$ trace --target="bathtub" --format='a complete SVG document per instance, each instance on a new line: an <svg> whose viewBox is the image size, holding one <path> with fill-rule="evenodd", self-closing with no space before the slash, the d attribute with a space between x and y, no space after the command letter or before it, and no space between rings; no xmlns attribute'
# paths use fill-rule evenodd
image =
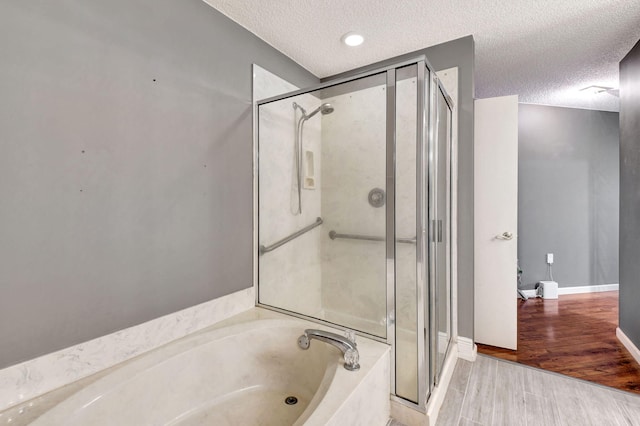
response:
<svg viewBox="0 0 640 426"><path fill-rule="evenodd" d="M309 350L298 349L297 338L308 328L328 328L258 308L254 308L215 326L178 340L127 362L58 404L35 420L33 425L255 425L385 425L389 417L389 347L381 343L358 338L361 370L352 373L343 368L342 354L338 349L323 342L313 341Z"/></svg>

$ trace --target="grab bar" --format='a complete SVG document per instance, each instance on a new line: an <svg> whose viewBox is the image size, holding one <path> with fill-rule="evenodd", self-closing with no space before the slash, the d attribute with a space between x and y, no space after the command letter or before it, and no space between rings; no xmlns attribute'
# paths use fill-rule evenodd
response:
<svg viewBox="0 0 640 426"><path fill-rule="evenodd" d="M369 236L365 235L349 234L342 234L332 230L329 232L329 236L332 240L339 239L350 239L372 241L385 241L385 237ZM411 238L397 238L396 241L400 243L412 244L416 244L416 237Z"/></svg>
<svg viewBox="0 0 640 426"><path fill-rule="evenodd" d="M315 228L323 223L323 219L321 217L317 217L316 222L284 238L269 246L261 245L259 249L261 255L267 253L276 249L290 241L298 237Z"/></svg>

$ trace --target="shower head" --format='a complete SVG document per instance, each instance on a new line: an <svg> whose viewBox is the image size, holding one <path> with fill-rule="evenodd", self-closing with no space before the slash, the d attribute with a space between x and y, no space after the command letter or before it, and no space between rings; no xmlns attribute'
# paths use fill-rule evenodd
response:
<svg viewBox="0 0 640 426"><path fill-rule="evenodd" d="M329 103L323 103L320 108L323 115L327 115L332 113L333 111L334 113L334 107Z"/></svg>
<svg viewBox="0 0 640 426"><path fill-rule="evenodd" d="M326 115L330 114L334 111L334 107L329 103L324 103L309 114L305 116L305 119L308 120L319 112L323 113L322 114L322 115Z"/></svg>

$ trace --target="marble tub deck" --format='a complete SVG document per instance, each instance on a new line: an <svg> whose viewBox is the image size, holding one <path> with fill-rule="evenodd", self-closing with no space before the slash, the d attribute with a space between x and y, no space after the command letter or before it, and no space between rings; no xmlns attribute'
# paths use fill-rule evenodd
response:
<svg viewBox="0 0 640 426"><path fill-rule="evenodd" d="M339 368L331 381L331 390L324 394L319 404L303 424L340 426L344 420L349 424L357 424L360 419L367 425L384 424L389 415L389 352L387 345L360 337L359 342L361 369L354 373ZM166 346L178 344L179 341L192 339L200 335L205 335L211 331L258 320L273 320L286 321L288 325L299 326L301 331L312 326L325 329L326 327L263 309L255 308L219 322L214 325L159 348L106 369L0 412L0 424L28 425L50 410L86 387L110 374L117 374L118 370L138 361L142 358L154 357L164 362L165 358L161 356Z"/></svg>

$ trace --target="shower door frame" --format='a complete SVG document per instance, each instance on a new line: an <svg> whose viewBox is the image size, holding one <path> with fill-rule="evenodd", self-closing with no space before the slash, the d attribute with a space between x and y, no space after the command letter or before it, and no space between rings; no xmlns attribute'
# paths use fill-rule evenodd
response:
<svg viewBox="0 0 640 426"><path fill-rule="evenodd" d="M455 164L454 151L453 126L454 103L434 71L430 71L430 79L432 87L429 91L430 103L430 139L428 143L429 155L429 163L427 167L429 175L428 198L429 218L437 218L438 203L436 191L439 185L438 178L439 167L445 167L445 214L447 221L445 254L446 253L445 263L446 303L446 317L449 327L449 337L443 360L442 366L438 366L437 353L439 326L439 319L434 308L430 313L430 344L431 354L430 358L429 393L439 385L445 363L451 351L451 344L457 336L457 325L453 317L454 309L452 297L454 291L452 262L455 251L455 243L452 239L454 224L453 188ZM446 118L448 131L445 147L446 151L446 161L443 166L436 161L439 157L438 125L441 119L440 115L438 91L442 93L444 100L449 112ZM426 250L429 254L429 283L430 299L435 305L437 301L437 250L434 244L433 250Z"/></svg>
<svg viewBox="0 0 640 426"><path fill-rule="evenodd" d="M256 306L343 330L350 329L345 326L296 312L260 303L259 294L259 106L379 74L386 74L386 157L385 161L387 202L385 223L386 283L386 338L359 331L357 333L368 338L391 345L391 400L424 413L435 381L433 368L435 341L432 301L434 301L432 288L436 284L429 278L433 268L427 242L432 236L428 225L431 221L429 188L431 171L429 157L431 144L435 142L435 116L433 109L436 90L440 89L446 96L446 91L437 78L425 55L419 55L412 58L298 90L256 101L254 105L253 165L254 217L253 268ZM396 304L395 207L396 161L396 70L413 65L417 65L416 180L416 279L418 399L417 403L396 395L396 344L395 321ZM452 317L452 342L455 322ZM450 221L450 226L456 225Z"/></svg>

